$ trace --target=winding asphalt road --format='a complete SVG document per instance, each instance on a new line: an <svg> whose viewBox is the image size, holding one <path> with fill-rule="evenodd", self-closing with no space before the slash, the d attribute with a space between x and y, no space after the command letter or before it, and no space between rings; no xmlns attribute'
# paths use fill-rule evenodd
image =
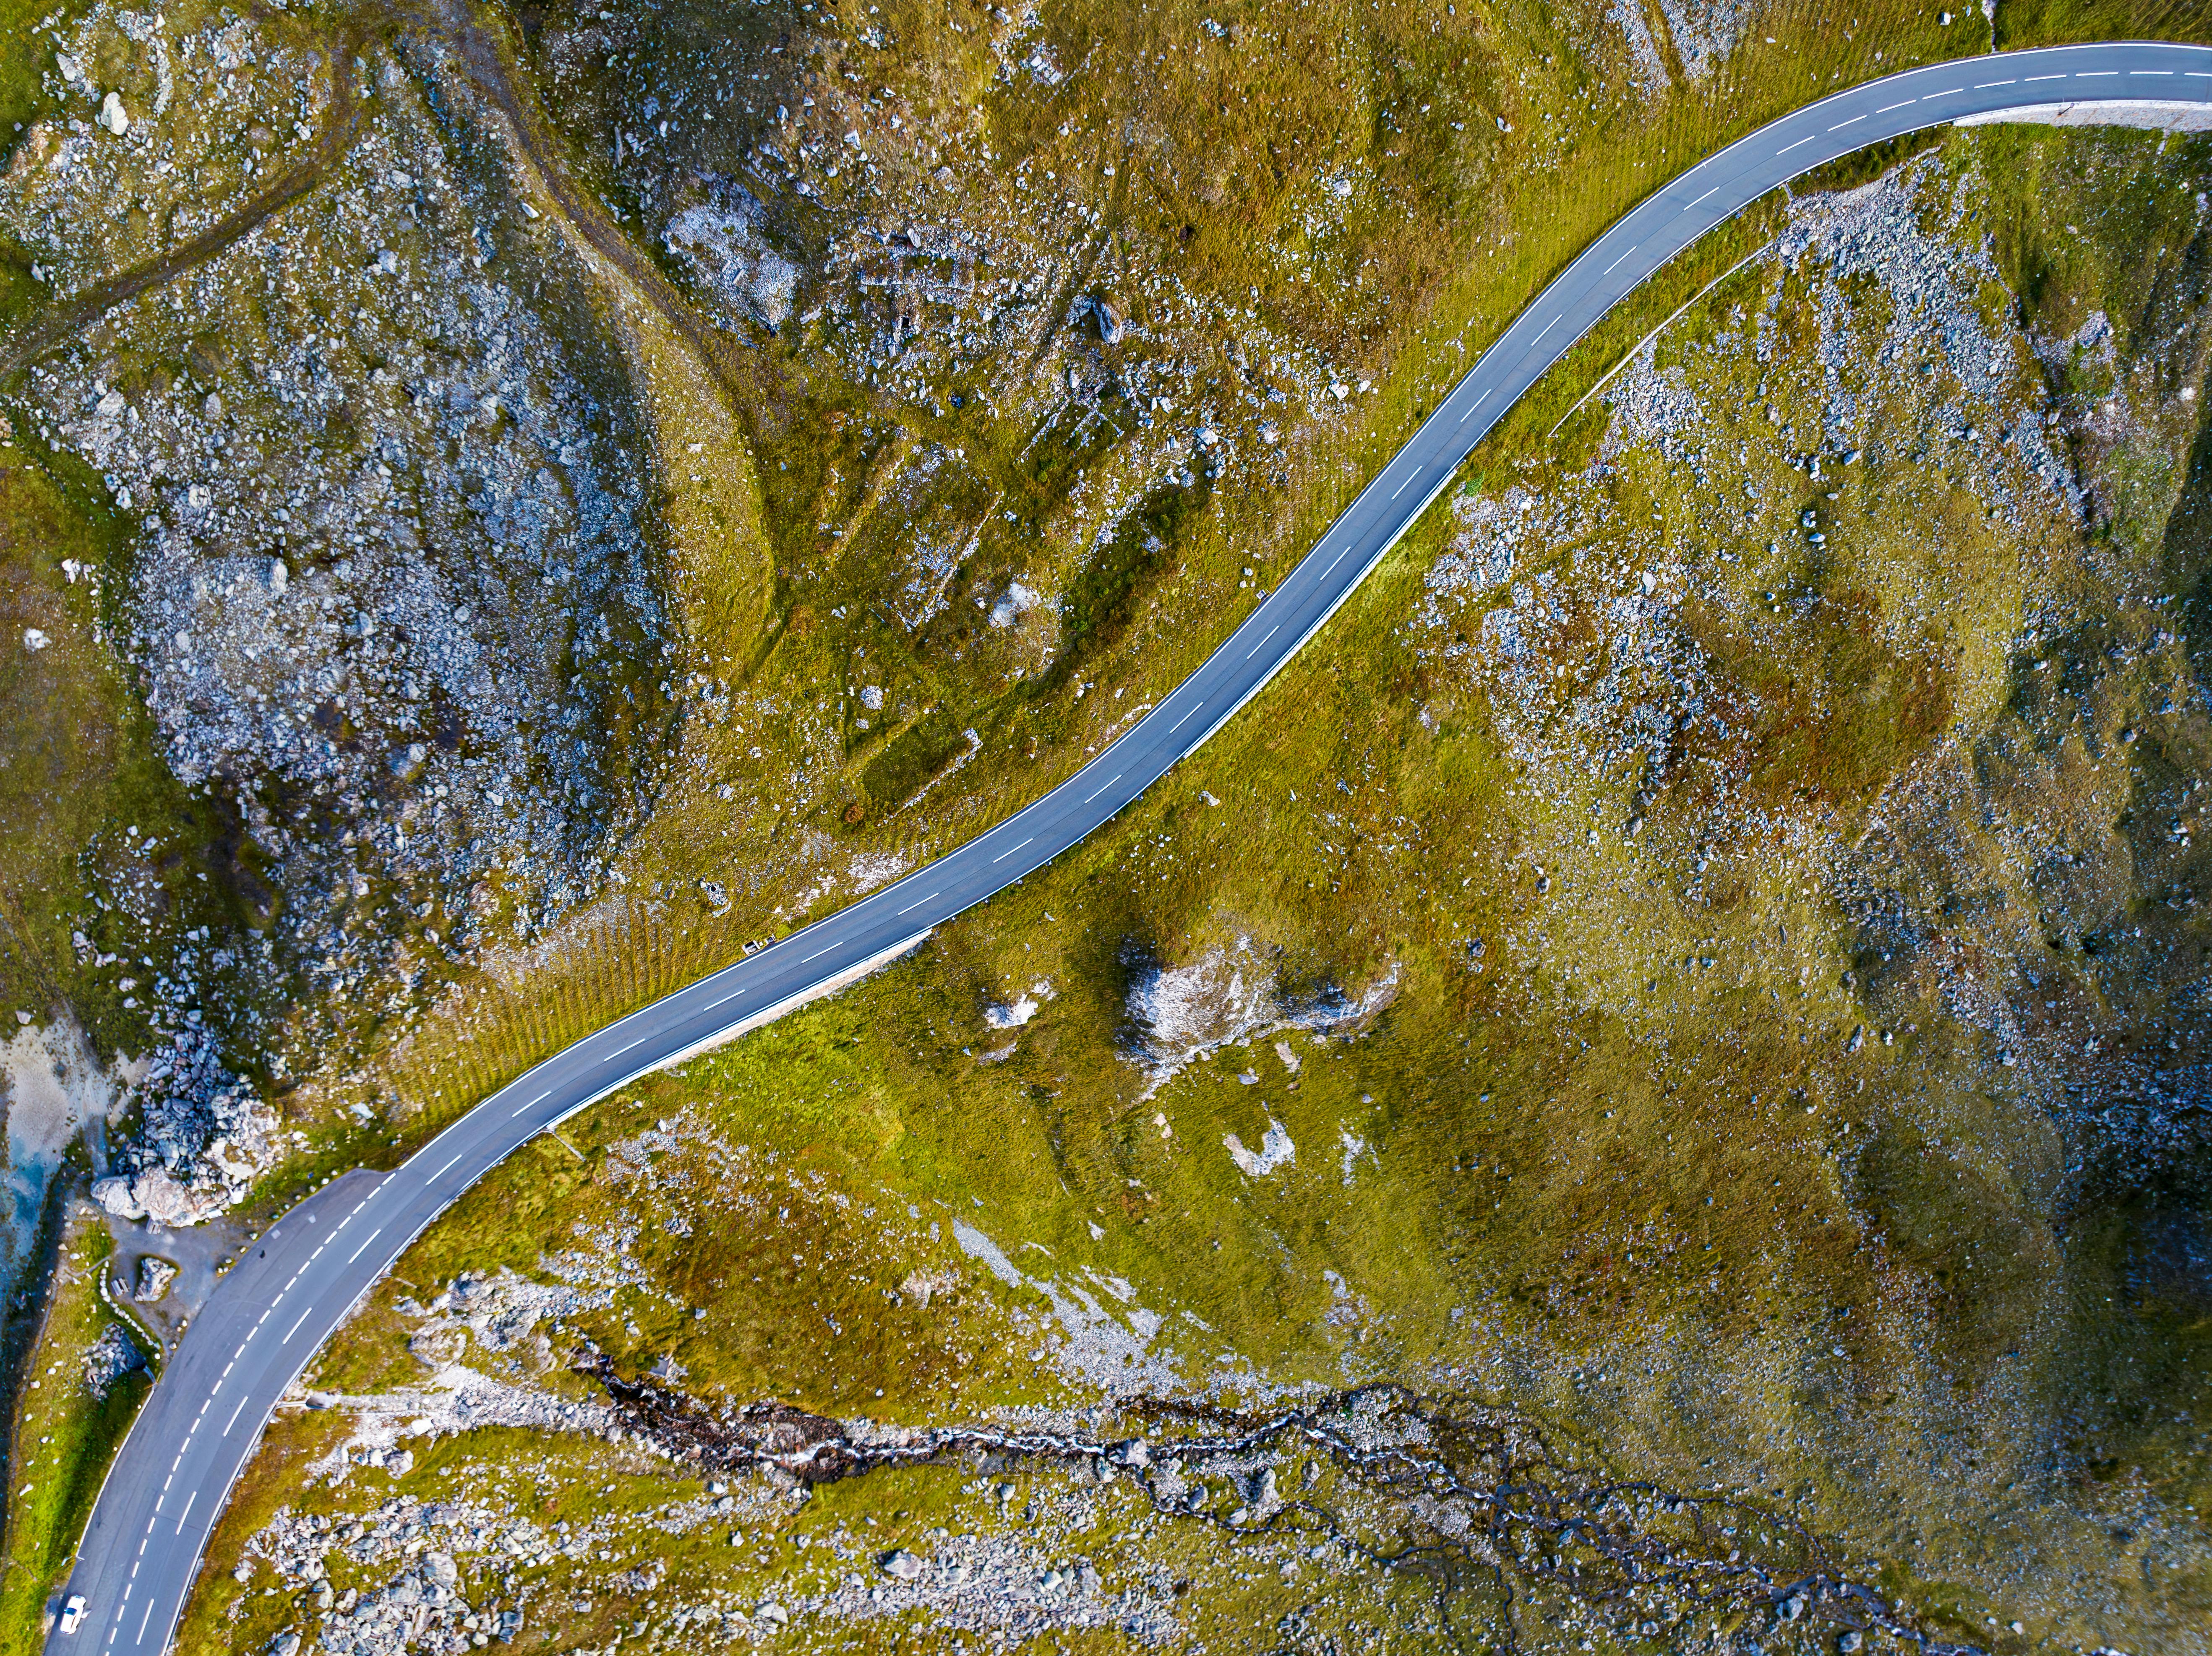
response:
<svg viewBox="0 0 2212 1656"><path fill-rule="evenodd" d="M79 1630L49 1636L49 1652L156 1653L166 1649L212 1529L272 1407L348 1312L423 1228L493 1166L528 1139L642 1075L744 1032L895 957L937 926L1043 865L1110 819L1231 718L1323 624L1446 486L1471 448L1561 354L1643 281L1700 235L1791 178L1868 144L1960 118L2071 102L2169 106L2177 125L2212 119L2212 49L2154 44L2108 44L1982 57L1906 72L1832 95L1761 129L1680 175L1619 221L1527 307L1306 556L1201 667L1076 775L980 838L868 898L587 1037L491 1096L388 1176L357 1173L324 1189L267 1232L225 1277L191 1325L123 1447L101 1491L67 1591L88 1601Z"/></svg>

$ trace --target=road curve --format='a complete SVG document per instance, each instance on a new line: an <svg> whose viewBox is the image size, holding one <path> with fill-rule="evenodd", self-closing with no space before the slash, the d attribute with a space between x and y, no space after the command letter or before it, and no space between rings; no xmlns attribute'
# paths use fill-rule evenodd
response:
<svg viewBox="0 0 2212 1656"><path fill-rule="evenodd" d="M1446 485L1469 450L1560 355L1641 282L1703 234L1789 179L1866 145L1964 117L2063 103L2196 105L2212 117L2212 48L2124 42L1999 54L1911 70L1832 95L1744 137L1668 183L1615 223L1525 309L1286 578L1191 676L1074 776L990 831L891 886L592 1034L493 1095L389 1175L349 1174L289 1213L223 1279L181 1342L102 1487L67 1591L88 1601L78 1630L49 1636L48 1651L117 1656L166 1650L215 1523L272 1406L353 1306L418 1234L477 1179L526 1140L645 1073L741 1033L896 955L934 927L1036 870L1114 816L1231 717L1318 630Z"/></svg>

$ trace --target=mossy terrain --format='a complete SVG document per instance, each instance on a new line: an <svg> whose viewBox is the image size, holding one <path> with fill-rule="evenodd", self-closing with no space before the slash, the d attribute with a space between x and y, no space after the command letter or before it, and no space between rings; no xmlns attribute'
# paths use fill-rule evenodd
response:
<svg viewBox="0 0 2212 1656"><path fill-rule="evenodd" d="M1900 143L1758 205L1650 283L1540 385L1329 632L1246 715L1098 837L846 995L616 1100L513 1159L424 1237L322 1361L229 1513L185 1647L512 1636L537 1647L969 1641L1047 1648L1740 1647L2192 1648L2207 1604L2200 792L2204 139L1990 129ZM1819 90L1992 44L2203 31L2200 12L2150 5L1913 9L867 5L839 4L74 9L4 59L0 342L18 447L0 451L18 616L0 646L20 825L3 839L17 1004L83 1020L106 1059L211 1019L228 1089L266 1098L261 1206L347 1163L392 1157L562 1040L964 839L1070 770L1200 658L1559 264L1658 180ZM813 1483L747 1439L768 1399L835 1423L853 1475ZM168 1115L129 1155L191 1174L201 1150ZM1048 1445L963 1437L905 1465L892 1435L1024 1430ZM68 1513L20 1526L46 1563Z"/></svg>
<svg viewBox="0 0 2212 1656"><path fill-rule="evenodd" d="M180 789L154 751L141 710L105 642L112 622L104 588L116 555L112 517L89 493L97 482L23 444L0 449L0 568L9 649L0 656L0 804L14 827L0 843L0 908L8 922L0 946L0 998L42 1016L66 1004L111 1048L143 1050L147 1026L111 974L87 970L91 960L70 942L73 929L100 930L97 914L85 913L87 875L123 840L143 840L159 863L145 875L185 927L223 917L223 890L199 890L225 829L219 810ZM46 641L33 649L25 640L33 632Z"/></svg>
<svg viewBox="0 0 2212 1656"><path fill-rule="evenodd" d="M108 1464L150 1386L143 1354L156 1344L143 1328L118 1314L101 1288L112 1242L98 1219L77 1212L63 1225L40 1326L22 1367L26 1378L12 1428L5 1582L0 1582L0 1633L11 1653L42 1648L50 1598L64 1580Z"/></svg>
<svg viewBox="0 0 2212 1656"><path fill-rule="evenodd" d="M1017 1642L1122 1648L1158 1608L1209 1647L1434 1645L1830 1647L1840 1631L2029 1648L2191 1649L2208 1607L2201 930L2198 499L2203 141L2002 129L1948 137L1875 182L1776 215L1776 250L1717 286L1616 378L1578 454L1545 455L1542 394L1474 459L1459 492L1259 707L1098 838L861 986L596 1110L501 1168L420 1242L312 1378L371 1421L457 1383L455 1365L584 1408L610 1398L593 1363L661 1389L617 1446L559 1430L534 1440L532 1500L508 1494L514 1439L427 1419L410 1470L307 1477L272 1459L216 1544L219 1565L398 1499L608 1526L628 1576L556 1552L469 1578L550 1648L603 1648L617 1629L677 1645L703 1624L811 1647L996 1627ZM1164 1446L1163 1395L1249 1416L1334 1401L1378 1381L1407 1386L1443 1420L1541 1422L1549 1464L1643 1489L1644 1508L1601 1507L1616 1538L1654 1536L1669 1503L1706 1503L1757 1586L1737 1599L1637 1592L1541 1549L1474 1548L1405 1489L1376 1490L1323 1448L1286 1520L1218 1484L1195 1524L1072 1465L996 1452L790 1490L745 1475L717 1519L707 1471L639 1459L678 1444L669 1398L720 1411L763 1400L916 1430L991 1421ZM1090 1560L1121 1629L946 1594L900 1612L862 1592L901 1548L977 1572L1027 1538ZM435 1295L514 1274L552 1289L536 1345ZM210 1647L299 1617L259 1578L195 1612ZM1789 1609L1793 1580L1851 1581L1886 1607L1834 1594ZM1359 1555L1315 1542L1380 1523L1398 1544Z"/></svg>

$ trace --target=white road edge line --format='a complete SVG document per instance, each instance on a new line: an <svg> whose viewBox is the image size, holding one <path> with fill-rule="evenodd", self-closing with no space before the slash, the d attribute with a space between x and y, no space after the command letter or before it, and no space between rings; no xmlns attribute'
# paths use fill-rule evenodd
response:
<svg viewBox="0 0 2212 1656"><path fill-rule="evenodd" d="M116 1621L108 1636L108 1645L112 1646L125 1616L128 1600L131 1596L138 1567L134 1563L131 1574L131 1578L121 1595L115 1611ZM2172 77L2176 72L2172 70L2132 70L2125 72L2116 70L2095 71L2079 71L2079 78L2116 77L2124 73L2130 76L2152 77ZM1328 613L1324 616L1298 640L1297 646L1293 648L1292 654L1319 630L1320 627L1325 624L1336 608L1340 606L1344 596L1349 595L1347 588L1347 594L1339 594L1336 603L1330 605ZM1255 687L1253 691L1249 692L1223 716L1222 723L1231 717L1248 701L1273 675L1273 669L1261 680L1260 685ZM1905 100L1908 104L1916 101L1935 101L1943 97L1960 94L1966 88L1962 86L1926 94L1923 99L1917 100ZM1567 319L1564 314L1555 318L1539 332L1528 349L1528 356L1534 355L1534 348L1553 329L1559 320ZM381 1227L371 1234L350 1256L350 1260L357 1260L380 1234ZM467 1152L464 1150L457 1153L440 1169L438 1174L431 1175L433 1180L441 1177L455 1165ZM1460 417L1460 422L1463 425L1487 397L1488 392L1485 391ZM254 1325L256 1334L262 1324L265 1322L284 1295L280 1294L269 1307L263 1311L259 1319ZM2016 82L2008 80L1988 83L1976 83L1974 89L1991 89L2015 85ZM238 1410L234 1410L229 1424L223 1430L226 1437L230 1435L238 1421L240 1411L243 1410L245 1399L241 1399ZM1854 117L1829 129L1830 131L1838 131L1865 118L1863 115ZM149 1601L139 1630L139 1639L143 1639L150 1617L150 1613L153 1604ZM642 1036L611 1056L617 1057L643 1044L650 1036ZM1018 846L993 859L995 863L1002 861L1027 845L1033 842L1034 835L1031 840L1023 841L1022 846ZM1791 144L1783 150L1778 151L1777 155L1785 155L1814 140L1808 136ZM2032 82L2039 82L2069 77L2066 76L2033 76L2026 78ZM2189 78L2203 78L2212 82L2212 70L2204 72L2192 71L2183 72ZM368 1195L364 1195L353 1211L348 1215L345 1222L349 1222L354 1213L358 1213L375 1192L372 1191ZM1448 465L1443 468L1445 476L1436 487L1436 490L1439 491L1449 484L1450 473L1455 468ZM1346 547L1344 550L1339 551L1328 567L1331 572L1341 563L1346 552L1352 549ZM1607 273L1638 249L1632 247L1607 267ZM231 1361L234 1365L255 1335L251 1332L246 1341L242 1343ZM286 1292L297 1283L307 1266L303 1265L294 1275L291 1282L286 1285ZM201 1418L204 1418L208 1412L210 1404L213 1399L214 1393L211 1390L209 1399L204 1401L199 1414ZM1404 492L1405 483L1412 482L1413 477L1408 476L1389 497L1394 500ZM181 1459L191 1443L191 1435L187 1434L185 1447L179 1449L177 1465L180 1465ZM1110 781L1090 795L1089 799L1094 799L1113 786L1113 781ZM1203 704L1202 701L1198 706L1194 706L1189 713L1185 714L1183 721L1180 721L1176 728L1179 730L1182 723L1188 721ZM738 990L721 1001L714 1002L714 1006L722 1005L728 1000L736 998L745 992ZM309 1312L303 1312L300 1320L294 1325L295 1334L312 1311L312 1307ZM1884 112L1905 106L1905 105L1893 104L1875 112ZM1694 206L1715 192L1721 186L1716 186L1716 191L1710 191L1690 205ZM540 1095L538 1099L532 1101L533 1105L551 1095L550 1090ZM1379 562L1382 554L1377 553L1370 561L1368 567L1371 568L1376 562ZM2147 90L2145 94L2134 94L2139 98L2154 98L2158 95ZM272 1228L266 1240L273 1242L276 1239L278 1232ZM319 1246L310 1258L310 1264L324 1249ZM1256 653L1259 646L1255 646L1254 650L1247 653L1246 659L1250 659L1253 654ZM610 1030L619 1028L620 1022L629 1021L623 1019L609 1027ZM179 1534L185 1521L181 1517L178 1522L178 1531ZM642 1016L649 1009L646 1009L632 1016ZM230 1371L230 1367L227 1365L223 1374L226 1378ZM308 1222L312 1223L317 1222L315 1216L310 1216ZM1414 475L1418 476L1424 467L1416 467ZM528 1109L531 1106L524 1106L515 1113L520 1114L523 1109ZM1717 152L1716 157L1707 157L1708 161L1717 159L1717 154L1726 152ZM219 1380L215 1390L219 1390L222 1381ZM1355 510L1359 503L1356 499L1352 505ZM1404 529L1402 525L1398 531L1399 536L1403 534ZM821 958L820 955L808 957L811 960ZM188 1500L186 1509L187 1514L191 1507L191 1503ZM144 1551L145 1544L142 1541L141 1554ZM199 1423L199 1420L196 1419L194 1425L195 1430ZM902 913L911 913L912 909L901 911ZM286 1336L287 1342L293 1337L290 1333ZM1432 491L1429 498L1433 499L1436 491ZM1121 776L1118 773L1114 781L1118 781ZM156 1512L161 1508L157 1501ZM832 951L823 949L823 955ZM166 1483L163 1487L166 1491L168 1486ZM149 1522L149 1535L153 1525ZM914 907L920 907L921 904L917 903ZM324 1246L327 1247L327 1236ZM1274 629L1270 630L1271 638ZM1186 749L1186 756L1190 750ZM1218 723L1214 728L1220 728ZM1386 544L1384 551L1389 549ZM924 902L930 901L925 898Z"/></svg>

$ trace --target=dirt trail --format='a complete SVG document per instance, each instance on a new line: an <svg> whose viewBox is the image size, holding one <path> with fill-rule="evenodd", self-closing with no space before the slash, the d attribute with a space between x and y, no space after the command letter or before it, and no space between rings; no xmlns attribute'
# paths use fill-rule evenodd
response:
<svg viewBox="0 0 2212 1656"><path fill-rule="evenodd" d="M461 0L437 0L416 15L419 26L449 42L477 88L502 115L522 155L570 227L635 289L685 343L729 401L731 414L742 421L750 398L759 393L763 369L702 320L657 268L617 227L592 195L579 188L544 134L544 119L516 71L511 44L501 32L483 23L479 9Z"/></svg>
<svg viewBox="0 0 2212 1656"><path fill-rule="evenodd" d="M173 251L64 300L0 350L0 387L7 386L43 355L85 329L113 307L204 264L247 237L276 213L311 191L350 146L358 130L362 109L356 88L354 58L382 28L377 22L356 19L323 45L331 78L329 114L307 156L279 176L265 191Z"/></svg>
<svg viewBox="0 0 2212 1656"><path fill-rule="evenodd" d="M642 257L586 193L578 190L544 139L533 100L525 101L504 43L464 4L447 3L394 18L356 18L322 45L331 78L330 113L308 155L283 173L265 191L173 251L62 300L0 350L0 386L9 384L40 357L117 306L203 264L248 236L276 213L311 192L351 145L362 118L353 60L370 40L410 21L453 45L475 85L506 118L521 152L566 218L596 252L613 264L684 339L738 409L756 376L742 371L731 353L695 315L648 259Z"/></svg>

